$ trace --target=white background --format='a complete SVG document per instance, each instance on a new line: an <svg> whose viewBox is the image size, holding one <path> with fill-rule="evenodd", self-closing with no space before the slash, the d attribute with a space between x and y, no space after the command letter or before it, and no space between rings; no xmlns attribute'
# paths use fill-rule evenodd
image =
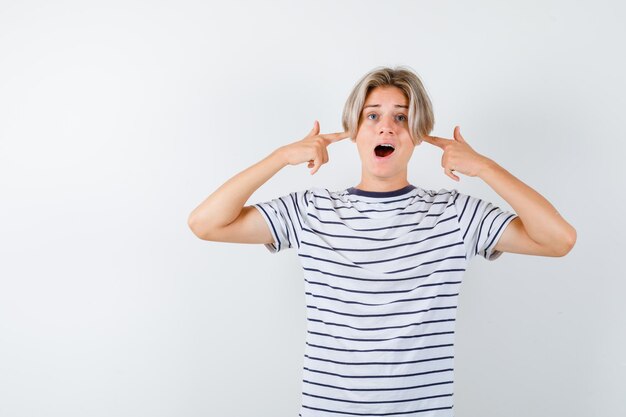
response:
<svg viewBox="0 0 626 417"><path fill-rule="evenodd" d="M449 138L457 124L468 143L545 196L578 231L577 245L564 259L506 254L493 263L477 257L465 276L457 320L455 407L457 417L626 416L626 338L623 267L625 126L624 4L618 1L247 1L0 1L0 416L298 416L306 317L302 273L296 250L272 255L261 245L208 242L196 238L186 224L189 213L222 183L283 145L305 137L317 118L323 133L341 131L341 110L356 80L376 66L408 65L421 76L433 103L437 125L431 134ZM360 182L360 162L355 145L346 140L329 147L330 161L311 177L305 164L286 167L252 195L249 204L315 186L338 190ZM409 167L409 182L427 189L454 188L511 208L479 178L463 176L458 184L443 174L440 149L425 143L416 148Z"/></svg>

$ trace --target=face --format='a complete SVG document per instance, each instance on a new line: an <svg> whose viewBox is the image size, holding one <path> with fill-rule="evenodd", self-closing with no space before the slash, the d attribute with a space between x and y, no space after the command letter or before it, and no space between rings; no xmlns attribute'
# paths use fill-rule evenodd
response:
<svg viewBox="0 0 626 417"><path fill-rule="evenodd" d="M394 86L376 87L369 92L364 104L355 141L357 146L362 164L362 183L399 183L406 182L408 163L415 147L409 133L408 122L408 99L400 89ZM375 148L382 143L387 143L393 145L395 149L388 157L379 157L375 152Z"/></svg>

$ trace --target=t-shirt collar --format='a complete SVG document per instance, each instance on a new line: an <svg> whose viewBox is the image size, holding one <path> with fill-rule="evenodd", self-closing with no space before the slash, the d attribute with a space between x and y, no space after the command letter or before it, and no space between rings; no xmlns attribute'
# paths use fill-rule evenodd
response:
<svg viewBox="0 0 626 417"><path fill-rule="evenodd" d="M353 187L347 188L347 192L351 194L368 197L392 197L402 195L407 193L416 188L414 185L410 184L406 186L396 190L388 191L369 191L363 190Z"/></svg>

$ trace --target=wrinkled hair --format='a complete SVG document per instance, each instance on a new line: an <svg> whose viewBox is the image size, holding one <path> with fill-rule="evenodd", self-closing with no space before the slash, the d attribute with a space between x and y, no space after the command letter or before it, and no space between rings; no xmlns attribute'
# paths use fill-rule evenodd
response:
<svg viewBox="0 0 626 417"><path fill-rule="evenodd" d="M424 136L429 134L434 126L434 116L431 102L425 89L417 74L408 67L404 66L398 66L394 68L384 67L376 67L360 79L353 88L344 106L342 117L343 130L350 133L350 138L354 143L361 121L361 115L364 104L370 91L376 87L383 86L394 86L400 89L408 99L408 123L410 136L416 146L422 142Z"/></svg>

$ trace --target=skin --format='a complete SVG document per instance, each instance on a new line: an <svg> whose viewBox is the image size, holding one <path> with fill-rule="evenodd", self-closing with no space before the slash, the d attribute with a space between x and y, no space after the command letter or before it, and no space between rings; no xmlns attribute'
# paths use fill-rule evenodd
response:
<svg viewBox="0 0 626 417"><path fill-rule="evenodd" d="M361 181L355 188L367 191L393 191L409 185L407 178L407 169L409 161L412 156L415 146L410 136L408 124L408 99L400 89L394 86L383 86L372 89L369 93L364 104L355 140L362 164ZM377 159L374 153L375 146L382 142L389 142L394 144L395 150L390 157L384 160ZM396 105L406 106L404 108L395 107ZM378 107L366 107L370 105L378 105Z"/></svg>

